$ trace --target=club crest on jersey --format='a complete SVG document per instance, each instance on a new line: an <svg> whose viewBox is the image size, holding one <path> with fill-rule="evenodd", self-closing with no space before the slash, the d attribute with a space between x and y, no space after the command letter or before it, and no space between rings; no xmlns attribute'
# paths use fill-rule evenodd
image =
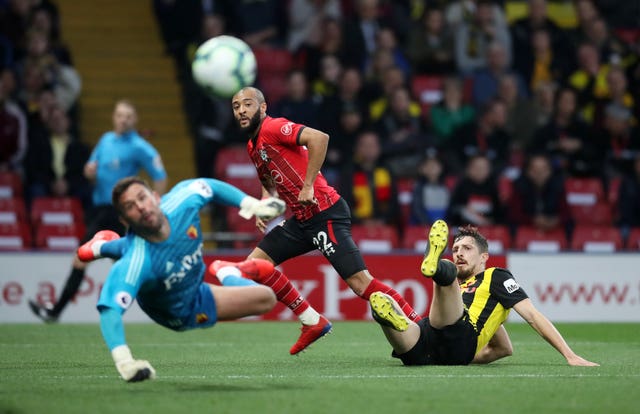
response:
<svg viewBox="0 0 640 414"><path fill-rule="evenodd" d="M292 133L293 127L292 129L293 123L294 122L288 122L282 126L280 132L284 135L289 135Z"/></svg>
<svg viewBox="0 0 640 414"><path fill-rule="evenodd" d="M196 322L197 324L201 324L207 322L209 319L206 313L199 313L197 314L196 315Z"/></svg>
<svg viewBox="0 0 640 414"><path fill-rule="evenodd" d="M198 232L197 228L193 225L191 225L187 230L186 235L191 239L196 239L198 236Z"/></svg>
<svg viewBox="0 0 640 414"><path fill-rule="evenodd" d="M260 149L258 150L260 158L263 160L261 161L268 162L269 160L269 156L268 158L267 151L264 149Z"/></svg>

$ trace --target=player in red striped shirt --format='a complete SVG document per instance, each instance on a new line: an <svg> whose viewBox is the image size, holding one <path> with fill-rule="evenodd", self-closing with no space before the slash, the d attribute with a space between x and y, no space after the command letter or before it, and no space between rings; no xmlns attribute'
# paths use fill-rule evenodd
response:
<svg viewBox="0 0 640 414"><path fill-rule="evenodd" d="M351 235L351 214L348 204L327 182L320 171L325 158L329 136L324 132L292 122L284 118L273 118L267 115L267 104L261 91L252 87L245 87L231 99L234 116L241 130L250 138L247 147L249 155L255 165L263 187L263 197L278 194L293 212L293 216L267 233L248 258L259 258L269 260L276 265L316 249L321 251L338 273L358 296L367 301L373 292L380 291L393 297L412 320L417 321L421 319L407 302L392 288L371 276ZM331 330L331 323L308 303L281 272L275 269L272 274L257 281L272 288L278 299L292 310L303 324L301 336L289 351L295 355ZM212 269L215 275L225 266L225 262L214 262ZM258 218L255 223L263 232L267 224Z"/></svg>

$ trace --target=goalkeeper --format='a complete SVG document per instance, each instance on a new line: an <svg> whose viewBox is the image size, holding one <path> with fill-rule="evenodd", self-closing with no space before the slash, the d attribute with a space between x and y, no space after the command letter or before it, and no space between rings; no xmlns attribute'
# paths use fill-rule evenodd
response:
<svg viewBox="0 0 640 414"><path fill-rule="evenodd" d="M204 178L182 181L161 199L142 178L130 177L121 180L113 187L112 202L129 231L121 240L115 232L105 231L99 232L88 242L78 249L78 257L85 262L105 256L118 259L111 269L102 289L97 306L100 313L101 331L120 375L124 380L132 382L155 378L155 370L146 360L135 360L126 343L122 316L136 298L143 311L157 323L175 331L211 327L219 320L229 320L266 313L274 307L277 298L270 288L255 283L251 279L273 272L273 265L265 260L249 260L215 269L222 286L214 285L203 282L205 270L202 254L202 237L198 213L205 203L214 201L222 204L240 207L239 214L248 219L254 216L267 220L279 215L284 211L285 203L276 198L258 200L244 193L235 187L221 181Z"/></svg>

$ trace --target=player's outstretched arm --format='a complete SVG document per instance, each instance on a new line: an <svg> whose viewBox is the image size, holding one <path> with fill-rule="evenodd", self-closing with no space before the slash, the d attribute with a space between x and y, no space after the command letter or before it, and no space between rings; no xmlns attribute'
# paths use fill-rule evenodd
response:
<svg viewBox="0 0 640 414"><path fill-rule="evenodd" d="M131 352L124 339L124 329L121 312L112 308L104 307L100 307L100 323L101 329L105 342L109 348L117 370L122 378L128 382L137 382L155 378L155 370L148 361L134 359Z"/></svg>
<svg viewBox="0 0 640 414"><path fill-rule="evenodd" d="M472 363L477 364L486 364L511 355L513 354L513 348L508 333L502 324L490 340L475 356Z"/></svg>
<svg viewBox="0 0 640 414"><path fill-rule="evenodd" d="M550 344L561 354L565 357L569 365L576 366L599 366L599 364L586 360L575 353L566 342L560 333L549 319L536 309L530 299L526 299L517 303L513 308L520 316Z"/></svg>

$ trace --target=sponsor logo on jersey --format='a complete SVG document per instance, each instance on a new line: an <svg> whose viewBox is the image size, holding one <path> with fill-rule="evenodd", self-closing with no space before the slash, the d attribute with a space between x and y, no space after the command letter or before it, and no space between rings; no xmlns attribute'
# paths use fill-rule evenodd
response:
<svg viewBox="0 0 640 414"><path fill-rule="evenodd" d="M119 306L126 310L127 309L131 306L133 300L131 294L125 291L121 291L116 294L116 301Z"/></svg>
<svg viewBox="0 0 640 414"><path fill-rule="evenodd" d="M189 188L193 190L196 193L201 195L206 198L208 198L212 197L213 192L210 186L203 180L196 180L189 184Z"/></svg>
<svg viewBox="0 0 640 414"><path fill-rule="evenodd" d="M283 135L289 135L293 132L292 131L293 122L288 122L282 126L280 130Z"/></svg>
<svg viewBox="0 0 640 414"><path fill-rule="evenodd" d="M516 291L520 288L519 284L512 278L509 279L503 282L503 284L508 293L512 293Z"/></svg>
<svg viewBox="0 0 640 414"><path fill-rule="evenodd" d="M198 232L197 228L193 225L191 225L187 230L186 232L187 236L191 239L196 239L198 236Z"/></svg>
<svg viewBox="0 0 640 414"><path fill-rule="evenodd" d="M179 268L164 279L164 283L166 290L170 290L174 285L180 283L185 277L190 270L195 266L202 262L202 251L203 245L201 242L193 253L183 256L179 263Z"/></svg>

